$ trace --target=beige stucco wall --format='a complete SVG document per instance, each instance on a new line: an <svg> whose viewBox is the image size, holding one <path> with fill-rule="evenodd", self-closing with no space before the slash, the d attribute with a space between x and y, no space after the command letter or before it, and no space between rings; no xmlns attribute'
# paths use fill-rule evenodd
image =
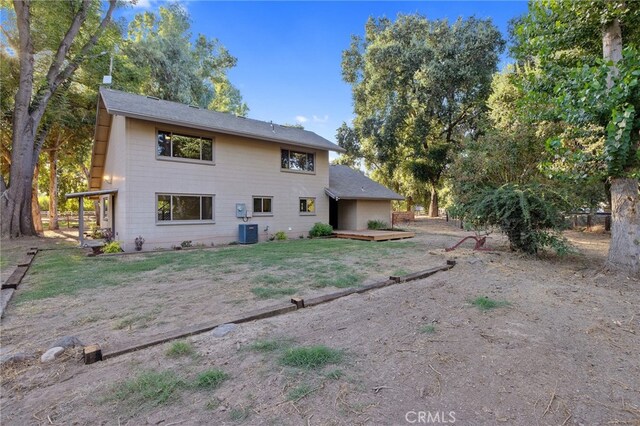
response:
<svg viewBox="0 0 640 426"><path fill-rule="evenodd" d="M341 199L338 203L338 225L340 230L363 230L367 229L367 224L369 220L382 220L391 226L391 202L386 200L349 200Z"/></svg>
<svg viewBox="0 0 640 426"><path fill-rule="evenodd" d="M367 229L367 224L369 220L377 220L385 222L390 226L391 224L391 202L387 200L377 201L379 200L357 200L357 215L356 229L358 230Z"/></svg>
<svg viewBox="0 0 640 426"><path fill-rule="evenodd" d="M100 226L103 228L111 228L115 224L115 239L119 239L125 224L125 213L127 206L127 183L126 174L128 158L127 157L126 136L125 132L126 128L126 119L121 116L113 116L112 121L110 135L110 141L107 150L103 176L102 189L118 189L118 193L113 198L116 200L112 203L116 208L112 212L113 224L102 220ZM100 211L102 215L102 204Z"/></svg>
<svg viewBox="0 0 640 426"><path fill-rule="evenodd" d="M247 223L259 224L259 238L262 242L268 237L264 227L269 226L269 234L285 230L291 239L306 235L315 222L328 223L329 202L323 190L328 186L328 152L296 148L282 144L226 135L202 132L126 118L126 138L113 128L110 139L109 158L113 146L120 146L119 137L126 141L126 159L116 148L117 161L126 165L125 182L114 177L113 186L119 189L116 210L118 237L126 251L133 251L135 237L142 235L146 240L144 248L149 249L179 245L182 241L190 240L195 244L218 244L238 240L238 225L245 222L235 216L235 203L245 203L249 211L253 209L252 196L273 196L273 216L253 217ZM157 223L156 218L156 193L181 194L214 194L214 223L180 224ZM214 165L161 159L156 158L156 132L160 129L214 138ZM280 151L283 147L316 153L315 174L284 172L280 170ZM309 216L299 214L299 197L316 197L316 214ZM111 172L105 168L105 174Z"/></svg>

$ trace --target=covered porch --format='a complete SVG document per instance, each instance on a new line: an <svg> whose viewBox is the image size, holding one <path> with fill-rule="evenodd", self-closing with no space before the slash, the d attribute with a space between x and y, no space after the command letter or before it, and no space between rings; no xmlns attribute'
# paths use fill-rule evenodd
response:
<svg viewBox="0 0 640 426"><path fill-rule="evenodd" d="M79 216L78 231L78 237L80 246L88 247L92 245L90 242L97 242L104 245L104 242L96 240L86 240L85 235L84 210L84 199L87 198L95 200L100 200L100 211L96 219L102 228L108 228L115 237L115 226L113 218L113 211L115 200L118 190L116 189L110 189L106 190L89 191L67 194L66 199L78 198L79 206L78 212Z"/></svg>

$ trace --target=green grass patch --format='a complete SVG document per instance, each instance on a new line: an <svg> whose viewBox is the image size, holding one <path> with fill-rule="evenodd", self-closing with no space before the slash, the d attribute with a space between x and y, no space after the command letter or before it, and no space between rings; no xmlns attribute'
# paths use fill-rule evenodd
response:
<svg viewBox="0 0 640 426"><path fill-rule="evenodd" d="M429 325L425 325L420 328L420 332L426 334L432 334L436 332L436 329L434 325L430 324Z"/></svg>
<svg viewBox="0 0 640 426"><path fill-rule="evenodd" d="M288 392L287 396L287 400L293 401L297 401L305 397L315 391L316 389L307 384L301 384Z"/></svg>
<svg viewBox="0 0 640 426"><path fill-rule="evenodd" d="M187 356L192 356L195 352L194 348L186 341L177 341L172 343L168 349L167 348L166 354L168 357L175 358Z"/></svg>
<svg viewBox="0 0 640 426"><path fill-rule="evenodd" d="M336 364L341 362L343 355L342 351L329 348L325 346L313 346L309 347L300 347L288 349L279 360L283 365L305 369L317 369L329 364Z"/></svg>
<svg viewBox="0 0 640 426"><path fill-rule="evenodd" d="M295 294L297 290L293 288L279 288L259 287L255 287L250 290L254 295L260 299L266 299L275 298L283 296L287 296Z"/></svg>
<svg viewBox="0 0 640 426"><path fill-rule="evenodd" d="M89 258L83 249L46 250L38 253L27 275L29 285L16 294L14 300L18 303L75 294L82 290L97 289L104 291L109 287L138 284L159 277L180 277L181 272L200 273L213 279L219 277L225 278L229 271L263 275L258 280L254 295L266 298L292 294L293 289L287 288L264 290L268 286L280 286L283 279L264 271L292 271L296 273L296 286L302 287L323 286L348 287L360 284L372 270L355 262L385 257L401 257L405 254L413 251L417 243L410 241L397 242L392 244L371 244L367 242L338 239L293 239L276 244L262 243L249 246L231 246L222 248L135 254L131 256L100 256ZM308 273L299 274L301 265L319 265Z"/></svg>
<svg viewBox="0 0 640 426"><path fill-rule="evenodd" d="M335 370L330 371L325 374L325 377L332 380L338 380L343 377L344 373L339 369L335 369Z"/></svg>
<svg viewBox="0 0 640 426"><path fill-rule="evenodd" d="M137 377L126 381L116 386L114 396L116 400L127 403L132 406L141 406L145 405L154 406L165 404L176 395L178 391L186 386L186 383L181 379L172 371L165 371L161 372L153 371L148 371L139 374Z"/></svg>
<svg viewBox="0 0 640 426"><path fill-rule="evenodd" d="M218 387L223 382L229 378L229 375L218 369L210 369L199 374L195 382L195 386L199 388L214 389Z"/></svg>
<svg viewBox="0 0 640 426"><path fill-rule="evenodd" d="M249 347L251 350L259 352L272 352L284 349L290 347L293 341L289 339L267 339L265 340L258 340L251 344Z"/></svg>
<svg viewBox="0 0 640 426"><path fill-rule="evenodd" d="M478 297L470 301L471 305L478 307L480 310L485 311L501 307L508 306L510 302L504 301L499 301L491 299L486 296Z"/></svg>

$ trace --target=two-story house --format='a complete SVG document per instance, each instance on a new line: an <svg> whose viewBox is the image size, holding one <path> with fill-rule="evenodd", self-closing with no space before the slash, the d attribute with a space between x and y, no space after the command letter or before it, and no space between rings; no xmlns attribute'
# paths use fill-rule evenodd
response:
<svg viewBox="0 0 640 426"><path fill-rule="evenodd" d="M184 241L207 245L238 241L240 224L257 224L259 241L278 231L284 231L290 238L305 237L315 222L330 222L330 204L334 205L334 226L338 228L340 216L349 226L359 226L366 222L351 220L346 212L337 213L342 201L345 209L355 208L356 199L337 200L330 186L329 151L342 152L342 148L312 132L143 96L101 87L99 96L89 191L78 195L100 197L101 228L111 228L125 251L133 251L135 237L142 236L145 240L145 249L175 246ZM403 198L356 172L370 183L369 197L362 202L373 203L371 208L359 209L371 219L390 220L390 199Z"/></svg>

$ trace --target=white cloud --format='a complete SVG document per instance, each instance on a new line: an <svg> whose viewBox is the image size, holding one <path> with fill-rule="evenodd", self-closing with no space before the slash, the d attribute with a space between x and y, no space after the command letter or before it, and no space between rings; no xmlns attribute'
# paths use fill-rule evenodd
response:
<svg viewBox="0 0 640 426"><path fill-rule="evenodd" d="M328 122L329 118L329 116L327 115L322 116L324 117L318 117L320 116L313 115L313 121L319 123L324 123Z"/></svg>
<svg viewBox="0 0 640 426"><path fill-rule="evenodd" d="M134 8L139 9L148 9L152 8L151 0L131 0L129 1Z"/></svg>
<svg viewBox="0 0 640 426"><path fill-rule="evenodd" d="M304 123L308 121L309 119L306 117L301 115L297 115L295 118L295 120L299 123Z"/></svg>

